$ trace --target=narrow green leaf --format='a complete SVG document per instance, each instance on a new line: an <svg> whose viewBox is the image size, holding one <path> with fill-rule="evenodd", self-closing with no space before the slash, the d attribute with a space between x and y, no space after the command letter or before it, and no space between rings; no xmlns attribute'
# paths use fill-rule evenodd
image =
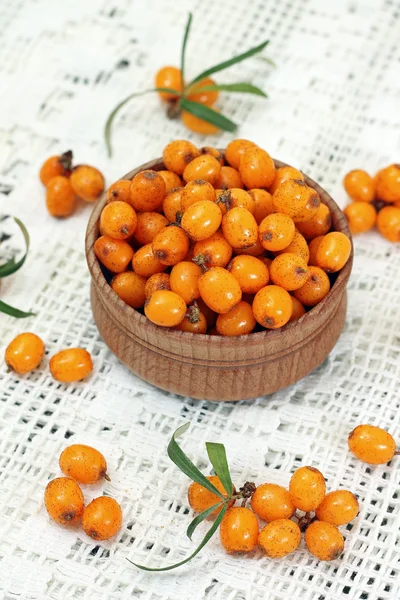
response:
<svg viewBox="0 0 400 600"><path fill-rule="evenodd" d="M276 68L276 63L271 59L267 57L261 56L257 56L256 58L263 61L267 63L271 66L275 68Z"/></svg>
<svg viewBox="0 0 400 600"><path fill-rule="evenodd" d="M206 70L199 74L196 78L191 81L189 85L190 85L215 73L225 69L246 59L262 51L268 44L269 40L266 41L251 49L228 60L218 64Z"/></svg>
<svg viewBox="0 0 400 600"><path fill-rule="evenodd" d="M0 300L0 312L7 314L16 318L24 318L35 315L35 313L31 312L25 312L11 306Z"/></svg>
<svg viewBox="0 0 400 600"><path fill-rule="evenodd" d="M224 445L220 443L206 442L206 447L209 458L214 468L216 474L219 478L227 494L231 497L233 492L233 486L227 460L226 451Z"/></svg>
<svg viewBox="0 0 400 600"><path fill-rule="evenodd" d="M184 81L185 65L185 58L186 48L187 42L189 35L192 19L192 13L189 13L187 22L184 34L181 51L181 73L182 85L182 89L184 89L185 85Z"/></svg>
<svg viewBox="0 0 400 600"><path fill-rule="evenodd" d="M129 559L127 559L129 562L142 570L147 571L152 571L156 572L172 570L188 562L197 555L212 537L219 526L226 511L229 506L225 505L213 523L211 527L206 534L200 544L196 549L190 556L183 560L175 564L166 567L158 568L151 568L135 563Z"/></svg>
<svg viewBox="0 0 400 600"><path fill-rule="evenodd" d="M187 529L186 534L189 538L191 540L194 532L198 525L203 521L216 509L224 504L224 502L220 502L207 509L198 515L192 520Z"/></svg>
<svg viewBox="0 0 400 600"><path fill-rule="evenodd" d="M0 266L0 278L8 276L14 273L20 269L24 263L26 259L29 248L30 240L28 232L25 226L18 218L14 217L14 220L22 231L24 237L26 249L24 256L20 260L16 262L14 257L9 260L6 264Z"/></svg>
<svg viewBox="0 0 400 600"><path fill-rule="evenodd" d="M264 97L268 97L264 91L250 83L244 82L238 82L240 83L207 85L203 87L195 87L191 90L186 92L188 94L193 93L197 93L209 91L224 91L235 92L248 93Z"/></svg>
<svg viewBox="0 0 400 600"><path fill-rule="evenodd" d="M234 132L237 128L237 124L232 121L220 113L200 103L191 101L186 98L182 98L181 103L181 107L192 114L212 124L225 131Z"/></svg>

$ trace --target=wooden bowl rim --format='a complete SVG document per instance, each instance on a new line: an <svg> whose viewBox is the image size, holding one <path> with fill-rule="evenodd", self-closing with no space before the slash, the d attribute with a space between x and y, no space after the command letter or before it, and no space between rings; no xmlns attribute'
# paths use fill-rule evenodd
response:
<svg viewBox="0 0 400 600"><path fill-rule="evenodd" d="M95 234L102 209L106 203L106 191L97 202L91 214L86 230L85 247L87 262L90 273L95 285L100 284L99 295L105 294L114 305L125 312L126 316L153 331L168 336L171 340L178 341L184 336L189 340L191 336L193 342L197 339L216 343L229 345L234 341L239 344L253 343L263 340L267 335L269 340L279 336L284 331L299 329L306 322L310 321L323 311L327 303L332 301L338 294L342 294L351 273L354 252L351 233L343 212L332 198L319 184L303 173L306 183L317 191L324 204L328 205L331 211L341 223L340 231L346 234L351 242L351 254L346 264L339 272L335 281L328 294L320 303L313 307L300 318L292 322L287 323L284 327L257 332L235 337L225 336L214 336L207 334L197 334L181 331L166 327L162 328L152 323L143 315L125 303L114 291L105 278L93 248L97 238ZM130 180L138 173L146 169L163 170L165 167L162 157L150 161L134 169L118 180ZM277 169L289 165L277 159L273 159ZM224 154L224 149L218 149Z"/></svg>

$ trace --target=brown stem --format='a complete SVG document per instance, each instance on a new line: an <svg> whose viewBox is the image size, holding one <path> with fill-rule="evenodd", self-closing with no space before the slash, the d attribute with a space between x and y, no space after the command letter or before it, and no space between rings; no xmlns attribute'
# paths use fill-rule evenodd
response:
<svg viewBox="0 0 400 600"><path fill-rule="evenodd" d="M172 120L173 119L177 119L180 115L182 111L181 106L179 101L175 100L174 100L169 103L169 105L167 109L167 117Z"/></svg>
<svg viewBox="0 0 400 600"><path fill-rule="evenodd" d="M231 194L230 190L226 190L220 195L216 201L217 205L218 203L222 203L225 204L227 210L229 210L231 205Z"/></svg>
<svg viewBox="0 0 400 600"><path fill-rule="evenodd" d="M208 269L207 263L206 265L207 260L206 256L202 254L199 254L192 258L192 261L200 267L204 274Z"/></svg>
<svg viewBox="0 0 400 600"><path fill-rule="evenodd" d="M59 161L62 166L64 170L64 176L66 172L70 172L72 170L72 166L73 152L69 150L65 152L60 156Z"/></svg>
<svg viewBox="0 0 400 600"><path fill-rule="evenodd" d="M196 323L200 321L200 310L197 305L194 304L188 307L188 312L186 316L188 317L190 323Z"/></svg>

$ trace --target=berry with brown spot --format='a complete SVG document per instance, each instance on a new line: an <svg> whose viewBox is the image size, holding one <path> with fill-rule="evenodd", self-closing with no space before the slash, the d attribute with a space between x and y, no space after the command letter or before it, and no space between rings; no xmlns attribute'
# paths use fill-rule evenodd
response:
<svg viewBox="0 0 400 600"><path fill-rule="evenodd" d="M44 500L46 509L51 518L60 524L65 525L76 526L81 520L84 510L84 498L81 490L77 483L72 479L68 477L59 477L49 482L46 487L44 495Z"/></svg>

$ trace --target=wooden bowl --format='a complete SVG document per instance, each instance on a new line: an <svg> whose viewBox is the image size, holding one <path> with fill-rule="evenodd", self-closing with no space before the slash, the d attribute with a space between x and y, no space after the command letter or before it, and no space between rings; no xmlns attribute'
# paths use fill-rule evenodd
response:
<svg viewBox="0 0 400 600"><path fill-rule="evenodd" d="M93 210L86 232L86 256L92 279L91 290L91 302L94 319L101 335L111 350L132 372L151 384L168 391L184 396L215 401L226 401L249 399L273 393L298 381L322 363L334 346L344 326L347 305L346 286L352 268L353 252L344 268L338 273L327 297L299 319L277 330L262 331L239 337L229 337L194 334L156 326L140 313L123 302L111 288L94 253L93 246L99 235L99 216L107 200L104 195ZM317 184L306 176L306 183L318 191L322 201L330 208L332 215L332 229L344 233L351 238L346 218L331 197ZM145 169L161 170L165 168L161 159L156 159L133 170L122 179L132 179L134 175ZM275 160L276 167L285 166L282 162Z"/></svg>

